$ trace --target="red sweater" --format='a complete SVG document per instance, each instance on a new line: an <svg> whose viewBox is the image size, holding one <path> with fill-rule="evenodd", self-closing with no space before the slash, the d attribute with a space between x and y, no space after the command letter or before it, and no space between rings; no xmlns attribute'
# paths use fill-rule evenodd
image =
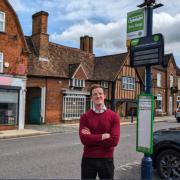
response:
<svg viewBox="0 0 180 180"><path fill-rule="evenodd" d="M83 155L84 157L99 158L112 158L113 156L114 148L118 143L120 135L120 119L114 112L109 109L108 108L105 112L101 113L96 113L92 110L90 110L81 116L80 121L79 133L82 144L83 143L84 147L84 151ZM110 133L111 137L107 139L103 140L102 139L102 134L105 133ZM83 134L82 131L83 128L87 128L90 130L91 134Z"/></svg>

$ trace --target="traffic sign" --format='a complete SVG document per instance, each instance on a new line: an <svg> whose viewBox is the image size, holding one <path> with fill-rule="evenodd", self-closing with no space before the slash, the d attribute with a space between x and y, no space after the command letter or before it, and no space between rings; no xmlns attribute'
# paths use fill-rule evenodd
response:
<svg viewBox="0 0 180 180"><path fill-rule="evenodd" d="M164 40L162 34L155 34L153 35L144 37L131 40L130 50L131 66L136 67L142 66L159 65L163 63L164 53Z"/></svg>

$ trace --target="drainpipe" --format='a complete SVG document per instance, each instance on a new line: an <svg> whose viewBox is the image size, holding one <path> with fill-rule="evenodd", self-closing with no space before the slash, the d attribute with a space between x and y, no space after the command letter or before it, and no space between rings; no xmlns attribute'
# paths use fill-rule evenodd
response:
<svg viewBox="0 0 180 180"><path fill-rule="evenodd" d="M116 81L113 81L112 83L111 96L111 110L115 111L116 110L115 107L115 91L116 85Z"/></svg>

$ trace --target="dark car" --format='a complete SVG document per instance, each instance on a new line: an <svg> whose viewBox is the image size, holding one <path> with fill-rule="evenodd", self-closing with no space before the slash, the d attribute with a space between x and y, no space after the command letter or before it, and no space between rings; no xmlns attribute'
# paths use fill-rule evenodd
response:
<svg viewBox="0 0 180 180"><path fill-rule="evenodd" d="M180 127L175 128L165 129L164 129L154 132L154 151L152 157L153 163L153 167L158 170L157 171L161 178L166 179L180 179Z"/></svg>
<svg viewBox="0 0 180 180"><path fill-rule="evenodd" d="M175 116L178 123L180 123L180 106L176 109L175 114Z"/></svg>

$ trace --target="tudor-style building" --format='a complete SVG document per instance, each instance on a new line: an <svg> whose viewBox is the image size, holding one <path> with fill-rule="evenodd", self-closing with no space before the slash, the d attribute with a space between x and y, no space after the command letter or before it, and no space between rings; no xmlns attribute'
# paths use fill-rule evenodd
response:
<svg viewBox="0 0 180 180"><path fill-rule="evenodd" d="M121 116L127 116L131 115L132 111L135 115L136 105L136 100L137 96L140 92L140 83L142 83L142 79L138 73L137 73L136 69L130 66L130 58L129 53L123 53L121 54L111 55L99 57L95 57L94 74L93 78L98 81L107 88L108 95L106 101L109 102L109 107L115 111Z"/></svg>
<svg viewBox="0 0 180 180"><path fill-rule="evenodd" d="M24 119L26 88L26 79L28 56L28 50L26 42L17 16L10 4L7 0L1 0L0 3L0 130L17 129L24 129Z"/></svg>

